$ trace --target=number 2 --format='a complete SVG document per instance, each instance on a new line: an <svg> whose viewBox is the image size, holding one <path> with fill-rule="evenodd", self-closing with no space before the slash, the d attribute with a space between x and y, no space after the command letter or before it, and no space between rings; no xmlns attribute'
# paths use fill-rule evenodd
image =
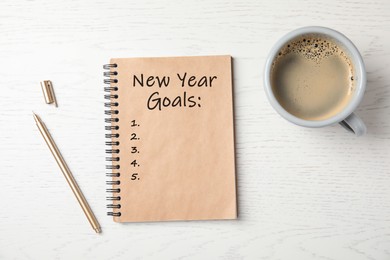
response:
<svg viewBox="0 0 390 260"><path fill-rule="evenodd" d="M138 140L140 139L136 137L136 133L132 133L131 136L130 140Z"/></svg>

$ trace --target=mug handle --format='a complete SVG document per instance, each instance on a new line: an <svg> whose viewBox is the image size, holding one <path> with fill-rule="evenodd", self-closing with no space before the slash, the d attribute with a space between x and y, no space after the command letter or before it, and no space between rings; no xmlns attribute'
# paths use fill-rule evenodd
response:
<svg viewBox="0 0 390 260"><path fill-rule="evenodd" d="M350 132L354 133L356 136L360 136L365 134L367 130L366 126L360 117L359 117L354 113L353 113L350 115L342 121L338 123L341 125L341 126Z"/></svg>

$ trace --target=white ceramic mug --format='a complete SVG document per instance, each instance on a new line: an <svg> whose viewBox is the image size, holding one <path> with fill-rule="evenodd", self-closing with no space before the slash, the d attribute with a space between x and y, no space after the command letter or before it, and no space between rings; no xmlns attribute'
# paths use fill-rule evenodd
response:
<svg viewBox="0 0 390 260"><path fill-rule="evenodd" d="M316 128L332 125L338 123L351 132L359 136L366 133L366 127L362 120L353 112L362 100L366 86L366 72L362 57L353 43L345 36L339 32L329 28L313 26L296 29L287 34L278 41L272 48L266 61L264 73L264 88L269 101L276 111L283 117L289 121L297 125ZM324 120L305 120L295 116L284 109L275 97L271 83L272 63L278 55L280 50L286 44L290 41L296 38L308 34L324 35L332 39L338 45L345 50L353 63L354 71L354 80L356 83L354 94L350 101L344 109L337 114Z"/></svg>

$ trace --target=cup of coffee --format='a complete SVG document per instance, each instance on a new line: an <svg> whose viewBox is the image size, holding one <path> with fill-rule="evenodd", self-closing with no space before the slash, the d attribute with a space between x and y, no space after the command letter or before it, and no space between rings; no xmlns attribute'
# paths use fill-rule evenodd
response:
<svg viewBox="0 0 390 260"><path fill-rule="evenodd" d="M341 33L331 29L323 27L312 26L295 30L282 37L273 47L266 61L264 76L264 85L266 94L271 104L280 115L289 121L298 125L308 127L322 127L338 123L351 132L359 136L365 134L366 127L362 120L353 112L361 101L363 97L366 85L366 73L362 57L357 49L351 41Z"/></svg>

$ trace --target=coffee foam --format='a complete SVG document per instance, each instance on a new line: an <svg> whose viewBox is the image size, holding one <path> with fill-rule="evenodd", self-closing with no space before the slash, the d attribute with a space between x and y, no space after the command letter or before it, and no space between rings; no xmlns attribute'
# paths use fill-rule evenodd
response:
<svg viewBox="0 0 390 260"><path fill-rule="evenodd" d="M351 73L351 80L354 81L353 74L353 69L352 62L343 49L342 49L335 43L324 35L316 35L304 35L298 38L293 39L280 49L280 50L272 65L275 66L279 59L290 53L296 53L301 55L307 59L312 61L318 64L322 62L322 60L334 55L338 55L343 58L348 65Z"/></svg>
<svg viewBox="0 0 390 260"><path fill-rule="evenodd" d="M331 117L343 110L348 103L353 94L356 82L353 76L354 70L350 59L345 51L335 42L323 35L314 35L310 34L299 37L288 42L280 49L278 54L274 60L272 66L271 84L276 98L285 110L294 115L300 118L308 120L323 120Z"/></svg>

